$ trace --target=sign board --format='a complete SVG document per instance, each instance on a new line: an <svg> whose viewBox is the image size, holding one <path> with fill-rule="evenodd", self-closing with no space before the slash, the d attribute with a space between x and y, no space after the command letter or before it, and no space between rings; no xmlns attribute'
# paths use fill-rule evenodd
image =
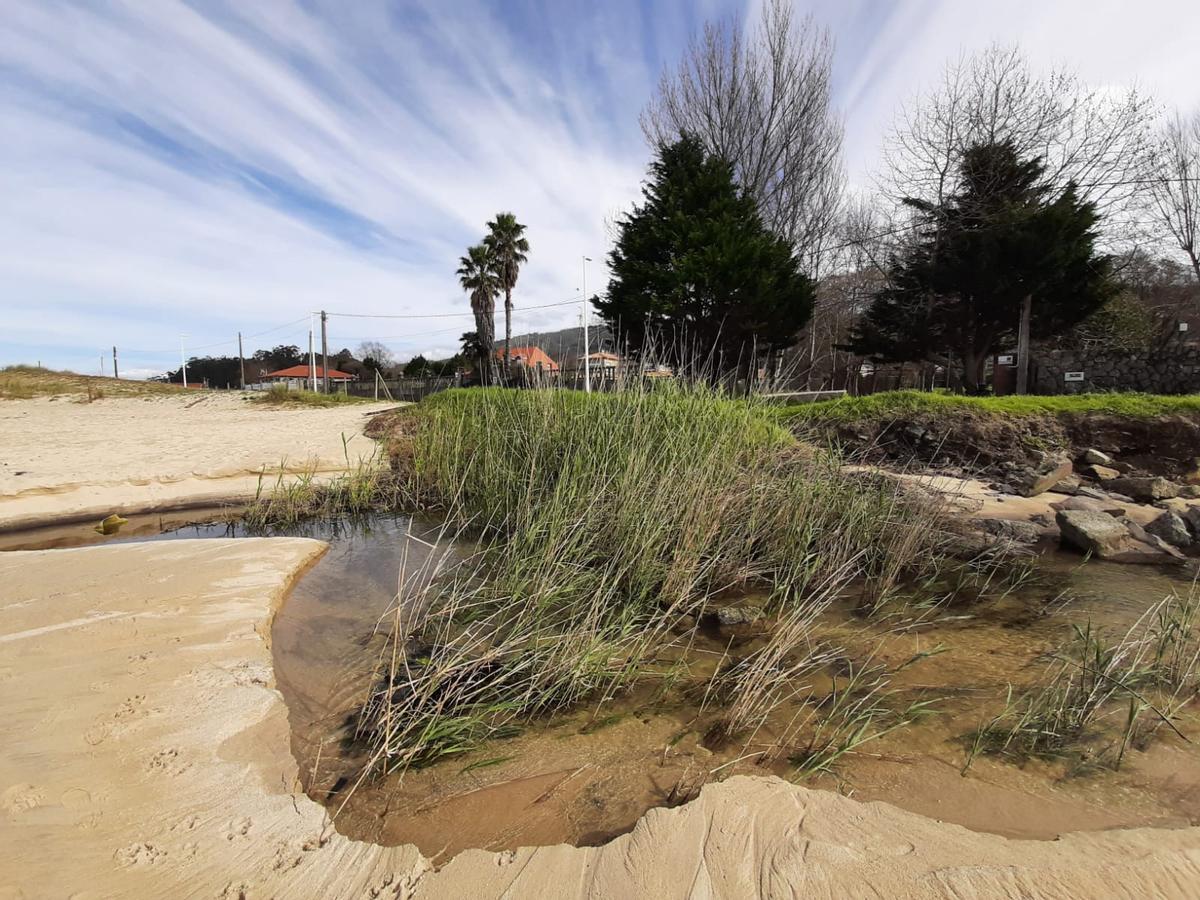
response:
<svg viewBox="0 0 1200 900"><path fill-rule="evenodd" d="M1178 330L1181 332L1187 332L1189 329L1189 323L1185 322L1180 322L1178 325Z"/></svg>
<svg viewBox="0 0 1200 900"><path fill-rule="evenodd" d="M997 361L999 365L1015 365L1015 355L999 355Z"/></svg>
<svg viewBox="0 0 1200 900"><path fill-rule="evenodd" d="M1082 382L1085 378L1085 372L1064 372L1064 382Z"/></svg>

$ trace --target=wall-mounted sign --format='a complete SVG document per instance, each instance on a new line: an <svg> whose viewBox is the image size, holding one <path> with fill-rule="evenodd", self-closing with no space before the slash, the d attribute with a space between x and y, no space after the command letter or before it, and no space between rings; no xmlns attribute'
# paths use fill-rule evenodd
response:
<svg viewBox="0 0 1200 900"><path fill-rule="evenodd" d="M1085 379L1085 372L1064 372L1064 382L1083 382Z"/></svg>
<svg viewBox="0 0 1200 900"><path fill-rule="evenodd" d="M1189 329L1189 322L1179 322L1178 327L1179 332L1187 332Z"/></svg>
<svg viewBox="0 0 1200 900"><path fill-rule="evenodd" d="M999 355L997 361L999 365L1015 365L1015 355Z"/></svg>

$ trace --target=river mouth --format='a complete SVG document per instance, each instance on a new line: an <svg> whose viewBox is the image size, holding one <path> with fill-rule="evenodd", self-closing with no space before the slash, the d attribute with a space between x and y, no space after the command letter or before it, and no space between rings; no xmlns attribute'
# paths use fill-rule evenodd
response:
<svg viewBox="0 0 1200 900"><path fill-rule="evenodd" d="M470 847L498 851L533 845L596 845L630 830L648 809L685 803L701 783L734 774L796 776L786 760L743 759L754 747L711 741L693 700L665 697L655 686L525 727L521 734L436 765L355 785L365 756L351 738L355 714L369 689L387 626L378 622L394 600L407 533L433 531L435 526L398 517L374 517L357 522L313 524L301 533L330 541L330 551L298 581L273 623L272 646L276 683L288 706L292 747L306 793L329 808L337 830L349 837L389 845L412 844L439 863ZM850 601L832 606L821 622L822 632L856 656L870 653L890 667L941 646L941 651L897 672L893 685L907 699L937 697L936 711L841 758L833 772L800 782L867 801L876 800L969 829L1019 838L1051 839L1065 832L1144 826L1179 827L1200 823L1200 747L1165 731L1143 751L1133 749L1122 769L1080 772L1061 762L1012 762L980 756L964 776L964 737L1003 701L1007 685L1029 685L1045 671L1045 656L1075 624L1090 621L1115 633L1125 629L1163 596L1191 586L1176 574L1047 553L1037 565L1045 576L1004 597L945 611L918 628L897 630L888 623L863 620ZM134 533L92 538L81 525L71 533L27 535L16 547L77 545L82 542L237 536L241 529L190 511L181 522L134 523ZM697 660L715 655L731 638L746 647L762 637L751 627L732 634L702 633L696 640ZM1192 706L1175 721L1187 739L1200 736L1200 719Z"/></svg>
<svg viewBox="0 0 1200 900"><path fill-rule="evenodd" d="M439 863L470 847L498 851L533 845L598 845L630 830L650 808L676 806L692 798L703 783L735 774L772 775L799 781L787 759L761 760L753 743L713 741L694 694L667 695L655 685L525 726L520 734L437 764L381 778L359 779L366 752L351 740L355 714L369 690L388 623L378 623L395 596L407 520L388 520L334 539L329 554L300 581L274 622L273 647L278 685L289 707L294 751L307 793L330 809L339 831L351 838L389 845L412 844ZM805 785L887 803L933 818L1013 838L1052 839L1065 832L1142 826L1181 827L1200 822L1200 747L1165 732L1143 751L1132 751L1120 770L1083 771L1064 762L1031 760L1021 765L981 755L964 775L965 737L1002 703L1009 683L1018 688L1043 677L1046 656L1077 623L1091 622L1116 635L1171 591L1187 593L1190 583L1169 572L1094 562L1082 565L1079 557L1048 552L1038 563L1039 577L1007 596L944 612L916 629L863 620L850 599L829 608L820 631L859 659L866 657L900 670L892 680L898 698L937 700L930 715L843 756L830 773L800 780ZM728 632L700 629L692 647L691 676L701 683L729 641L750 647L764 635L753 626ZM1200 719L1191 707L1175 722L1186 737L1200 736ZM939 650L907 668L903 662ZM759 740L770 741L770 725Z"/></svg>

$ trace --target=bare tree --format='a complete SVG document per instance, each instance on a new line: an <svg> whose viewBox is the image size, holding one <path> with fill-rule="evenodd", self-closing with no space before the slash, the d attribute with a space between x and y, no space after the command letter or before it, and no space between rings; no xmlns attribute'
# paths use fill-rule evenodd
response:
<svg viewBox="0 0 1200 900"><path fill-rule="evenodd" d="M834 241L834 227L844 182L841 154L843 125L830 109L830 77L834 47L827 30L816 26L810 16L796 20L789 0L767 0L755 34L747 36L735 21L706 24L701 38L692 41L675 74L664 70L657 93L642 114L641 123L648 141L657 146L675 141L685 131L698 137L709 151L731 162L737 182L755 198L766 226L794 245L812 275Z"/></svg>
<svg viewBox="0 0 1200 900"><path fill-rule="evenodd" d="M363 341L358 348L359 358L371 368L382 370L390 368L395 364L395 357L391 350L381 342L375 341Z"/></svg>
<svg viewBox="0 0 1200 900"><path fill-rule="evenodd" d="M1200 177L1200 110L1188 120L1177 114L1162 130L1157 166L1150 191L1155 210L1172 241L1188 258L1196 278L1200 283Z"/></svg>
<svg viewBox="0 0 1200 900"><path fill-rule="evenodd" d="M972 145L1010 142L1022 158L1041 158L1047 179L1060 189L1073 180L1082 198L1095 204L1104 217L1118 219L1144 187L1153 165L1153 123L1157 112L1152 101L1136 90L1088 89L1074 73L1059 69L1042 76L1034 73L1018 47L994 45L976 56L964 56L947 66L941 87L902 110L885 145L885 170L881 179L883 190L894 201L912 197L937 206L955 189L963 155Z"/></svg>

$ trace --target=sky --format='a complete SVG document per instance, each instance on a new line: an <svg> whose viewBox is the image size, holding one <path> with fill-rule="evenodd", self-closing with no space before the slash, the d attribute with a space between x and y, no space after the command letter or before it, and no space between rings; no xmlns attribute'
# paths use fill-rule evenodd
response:
<svg viewBox="0 0 1200 900"><path fill-rule="evenodd" d="M401 358L450 356L473 319L454 273L458 259L497 211L513 211L527 227L532 252L515 291L514 333L577 325L583 279L590 294L604 287L612 222L637 199L649 155L637 119L665 65L672 68L705 20L729 17L754 24L759 1L614 0L334 2L318 0L80 2L6 0L0 23L0 256L0 364L24 362L96 374L117 345L122 377L145 377L178 365L181 341L188 355L235 354L240 330L248 353L283 342L306 347L312 311L328 310L330 351L379 339ZM852 185L870 185L885 135L900 105L935 85L946 62L996 42L1019 42L1039 69L1065 63L1098 87L1137 84L1169 108L1200 108L1200 3L1183 0L1002 0L797 0L796 8L830 29L836 42L834 103L846 126L845 162Z"/></svg>

